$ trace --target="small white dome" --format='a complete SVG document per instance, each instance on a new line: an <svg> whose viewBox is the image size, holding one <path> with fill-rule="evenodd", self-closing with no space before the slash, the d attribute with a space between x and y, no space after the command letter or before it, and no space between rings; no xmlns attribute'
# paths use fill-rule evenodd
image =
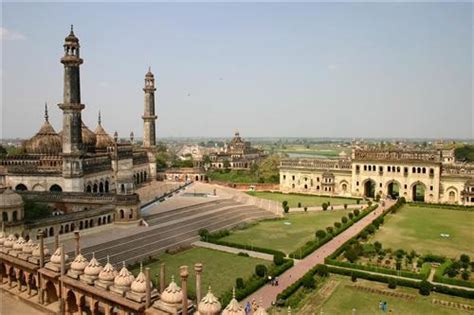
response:
<svg viewBox="0 0 474 315"><path fill-rule="evenodd" d="M235 297L235 287L233 290L233 297L229 304L227 306L222 313L222 315L244 315L246 314L242 307L238 302Z"/></svg>
<svg viewBox="0 0 474 315"><path fill-rule="evenodd" d="M122 268L118 274L114 279L114 283L116 286L123 287L129 287L132 283L134 280L134 276L128 270L125 265L125 261Z"/></svg>
<svg viewBox="0 0 474 315"><path fill-rule="evenodd" d="M142 266L140 266L140 272L134 281L132 282L131 287L132 292L139 293L145 293L146 291L146 277L142 270Z"/></svg>
<svg viewBox="0 0 474 315"><path fill-rule="evenodd" d="M212 294L211 288L210 286L208 292L206 295L201 301L198 306L198 310L200 314L211 315L216 315L220 314L221 310L221 305L217 298Z"/></svg>
<svg viewBox="0 0 474 315"><path fill-rule="evenodd" d="M62 251L61 248L63 247L58 247L52 256L51 255L50 262L51 262L55 264L61 264L61 255ZM67 254L64 254L64 258L66 262L68 259L69 258Z"/></svg>
<svg viewBox="0 0 474 315"><path fill-rule="evenodd" d="M170 283L167 288L163 291L160 298L163 302L171 304L178 304L182 302L183 298L183 294L181 289L176 283L174 280L174 276L173 275Z"/></svg>
<svg viewBox="0 0 474 315"><path fill-rule="evenodd" d="M115 277L117 276L117 272L114 268L112 264L110 264L109 259L109 257L107 257L107 263L99 274L99 280L106 281L111 282L109 281L114 281Z"/></svg>
<svg viewBox="0 0 474 315"><path fill-rule="evenodd" d="M3 245L4 245L4 247L8 248L12 248L14 244L17 240L16 236L12 234L10 234L5 241Z"/></svg>
<svg viewBox="0 0 474 315"><path fill-rule="evenodd" d="M22 250L24 253L31 254L33 251L36 245L32 240L33 239L29 239L29 241L23 246Z"/></svg>
<svg viewBox="0 0 474 315"><path fill-rule="evenodd" d="M268 314L265 309L261 306L259 306L257 310L252 314L255 315L268 315Z"/></svg>
<svg viewBox="0 0 474 315"><path fill-rule="evenodd" d="M35 244L33 249L32 254L35 257L40 257L40 246L39 244ZM49 249L45 246L44 245L43 251L45 256L49 254Z"/></svg>
<svg viewBox="0 0 474 315"><path fill-rule="evenodd" d="M22 249L26 243L25 239L24 238L20 236L17 240L13 245L12 248L15 250L22 250Z"/></svg>
<svg viewBox="0 0 474 315"><path fill-rule="evenodd" d="M75 258L71 264L71 269L77 271L84 271L86 267L87 267L89 262L88 261L80 252Z"/></svg>
<svg viewBox="0 0 474 315"><path fill-rule="evenodd" d="M84 270L84 274L86 275L95 277L98 276L102 269L103 268L100 264L96 259L94 254L93 252L93 256L89 263Z"/></svg>

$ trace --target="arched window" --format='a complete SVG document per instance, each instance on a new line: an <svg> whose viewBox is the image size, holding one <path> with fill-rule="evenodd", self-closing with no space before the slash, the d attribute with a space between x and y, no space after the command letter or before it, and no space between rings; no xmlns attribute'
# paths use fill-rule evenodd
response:
<svg viewBox="0 0 474 315"><path fill-rule="evenodd" d="M16 211L14 211L12 215L13 221L14 222L18 221L18 212Z"/></svg>
<svg viewBox="0 0 474 315"><path fill-rule="evenodd" d="M16 184L15 190L18 191L26 191L28 190L26 186L27 185L22 184L18 184L17 186Z"/></svg>
<svg viewBox="0 0 474 315"><path fill-rule="evenodd" d="M79 230L82 230L83 228L83 221L80 221L79 224Z"/></svg>
<svg viewBox="0 0 474 315"><path fill-rule="evenodd" d="M2 221L4 222L8 222L8 216L7 212L2 212Z"/></svg>
<svg viewBox="0 0 474 315"><path fill-rule="evenodd" d="M91 185L87 185L86 190L86 192L92 192L92 188Z"/></svg>
<svg viewBox="0 0 474 315"><path fill-rule="evenodd" d="M107 218L107 223L111 223L111 215L108 215Z"/></svg>
<svg viewBox="0 0 474 315"><path fill-rule="evenodd" d="M54 236L54 229L55 228L51 227L49 229L49 237L50 237Z"/></svg>
<svg viewBox="0 0 474 315"><path fill-rule="evenodd" d="M109 192L109 182L107 179L105 182L105 192Z"/></svg>
<svg viewBox="0 0 474 315"><path fill-rule="evenodd" d="M124 217L124 211L122 208L120 211L120 218L123 219Z"/></svg>
<svg viewBox="0 0 474 315"><path fill-rule="evenodd" d="M99 185L99 192L102 193L104 192L104 186L102 182L100 182Z"/></svg>
<svg viewBox="0 0 474 315"><path fill-rule="evenodd" d="M93 186L93 192L96 193L98 192L98 186L99 185L95 184Z"/></svg>
<svg viewBox="0 0 474 315"><path fill-rule="evenodd" d="M425 174L426 174L426 169L424 166L422 169L422 173Z"/></svg>
<svg viewBox="0 0 474 315"><path fill-rule="evenodd" d="M62 192L62 190L61 186L60 186L56 184L55 184L51 186L49 190L51 191L49 192Z"/></svg>

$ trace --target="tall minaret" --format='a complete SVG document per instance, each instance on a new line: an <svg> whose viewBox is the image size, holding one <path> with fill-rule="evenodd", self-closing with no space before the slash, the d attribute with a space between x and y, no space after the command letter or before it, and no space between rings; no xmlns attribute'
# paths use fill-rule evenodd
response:
<svg viewBox="0 0 474 315"><path fill-rule="evenodd" d="M81 103L80 90L80 66L83 62L79 55L80 49L79 40L74 34L72 24L71 30L69 35L65 38L64 49L64 55L61 59L61 62L64 66L64 84L63 103L58 105L63 112L62 146L63 154L63 176L65 179L65 191L83 191L82 183L82 161L80 157L83 152L81 121L81 112L84 107Z"/></svg>
<svg viewBox="0 0 474 315"><path fill-rule="evenodd" d="M149 67L149 69L145 76L145 85L143 89L145 93L144 104L144 114L142 117L144 121L143 144L143 148L153 148L156 144L156 129L155 122L157 118L155 114L155 101L154 92L156 91L155 84L154 76Z"/></svg>

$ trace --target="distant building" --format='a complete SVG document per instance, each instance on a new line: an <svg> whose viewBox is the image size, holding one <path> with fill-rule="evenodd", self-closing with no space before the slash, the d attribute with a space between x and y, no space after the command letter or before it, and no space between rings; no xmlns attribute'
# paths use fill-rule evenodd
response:
<svg viewBox="0 0 474 315"><path fill-rule="evenodd" d="M300 193L354 197L374 197L378 194L382 197L389 196L394 198L405 197L407 201L422 201L436 203L445 203L465 205L474 205L474 164L456 162L453 149L449 150L416 150L398 149L394 150L374 149L353 149L351 157L341 156L339 160L317 159L285 159L281 161L280 170L280 191L287 193Z"/></svg>
<svg viewBox="0 0 474 315"><path fill-rule="evenodd" d="M254 164L267 156L262 150L252 147L250 142L242 139L238 131L236 131L234 136L230 143L224 147L221 151L209 154L210 163L210 167L216 169L225 169L227 163L229 169L249 169ZM199 166L205 166L203 161L200 161Z"/></svg>

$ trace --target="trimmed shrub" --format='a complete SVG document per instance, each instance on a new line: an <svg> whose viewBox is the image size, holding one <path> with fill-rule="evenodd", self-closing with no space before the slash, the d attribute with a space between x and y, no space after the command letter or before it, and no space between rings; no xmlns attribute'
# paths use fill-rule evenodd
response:
<svg viewBox="0 0 474 315"><path fill-rule="evenodd" d="M320 264L316 266L316 273L321 277L325 277L329 275L328 269L329 268L325 265Z"/></svg>
<svg viewBox="0 0 474 315"><path fill-rule="evenodd" d="M469 280L470 274L467 270L464 270L461 274L462 279L466 281Z"/></svg>
<svg viewBox="0 0 474 315"><path fill-rule="evenodd" d="M330 226L326 227L326 229L327 233L332 234L334 230L333 227Z"/></svg>
<svg viewBox="0 0 474 315"><path fill-rule="evenodd" d="M310 289L314 289L316 286L316 282L313 276L314 275L309 274L305 274L303 277L302 284L304 288Z"/></svg>
<svg viewBox="0 0 474 315"><path fill-rule="evenodd" d="M298 202L298 208L301 208L302 206L301 202Z"/></svg>
<svg viewBox="0 0 474 315"><path fill-rule="evenodd" d="M287 205L288 207L288 200L287 202L286 200L282 202L282 206L284 209Z"/></svg>
<svg viewBox="0 0 474 315"><path fill-rule="evenodd" d="M359 209L355 209L353 212L355 216L358 216L360 214L360 210Z"/></svg>
<svg viewBox="0 0 474 315"><path fill-rule="evenodd" d="M364 240L366 240L368 236L368 232L365 230L364 230L360 232L359 236Z"/></svg>
<svg viewBox="0 0 474 315"><path fill-rule="evenodd" d="M246 257L249 257L249 254L244 252L240 252L239 251L238 256Z"/></svg>
<svg viewBox="0 0 474 315"><path fill-rule="evenodd" d="M344 203L344 209L347 209L348 207L347 203Z"/></svg>
<svg viewBox="0 0 474 315"><path fill-rule="evenodd" d="M419 293L422 295L427 296L429 295L431 290L432 290L432 284L429 282L425 280L424 280L420 282L419 287Z"/></svg>
<svg viewBox="0 0 474 315"><path fill-rule="evenodd" d="M354 215L351 211L348 215L348 216L351 221L354 217Z"/></svg>
<svg viewBox="0 0 474 315"><path fill-rule="evenodd" d="M240 278L236 278L236 289L243 289L245 287L244 282L244 280L243 279L239 277Z"/></svg>
<svg viewBox="0 0 474 315"><path fill-rule="evenodd" d="M344 215L341 219L341 222L344 224L348 222L348 218L345 216Z"/></svg>
<svg viewBox="0 0 474 315"><path fill-rule="evenodd" d="M318 230L317 232L316 230L315 236L319 239L321 239L325 237L326 236L326 232L323 230Z"/></svg>
<svg viewBox="0 0 474 315"><path fill-rule="evenodd" d="M259 265L256 265L255 270L255 274L260 277L264 277L267 273L268 271L266 266L261 264L257 264Z"/></svg>
<svg viewBox="0 0 474 315"><path fill-rule="evenodd" d="M334 225L336 229L338 229L343 225L339 222L335 222Z"/></svg>
<svg viewBox="0 0 474 315"><path fill-rule="evenodd" d="M329 205L326 203L322 203L322 207L323 211L326 211L328 209Z"/></svg>
<svg viewBox="0 0 474 315"><path fill-rule="evenodd" d="M390 278L388 282L388 288L393 289L395 289L397 285L396 279L394 278Z"/></svg>
<svg viewBox="0 0 474 315"><path fill-rule="evenodd" d="M289 213L289 206L287 205L283 208L284 212L285 213Z"/></svg>
<svg viewBox="0 0 474 315"><path fill-rule="evenodd" d="M285 259L283 255L284 254L278 253L273 256L273 262L276 266L280 266L281 265L285 262Z"/></svg>
<svg viewBox="0 0 474 315"><path fill-rule="evenodd" d="M357 281L357 277L353 274L351 276L351 280L352 282L356 282Z"/></svg>
<svg viewBox="0 0 474 315"><path fill-rule="evenodd" d="M309 208L305 206L304 208L304 212L307 212L308 209Z"/></svg>

